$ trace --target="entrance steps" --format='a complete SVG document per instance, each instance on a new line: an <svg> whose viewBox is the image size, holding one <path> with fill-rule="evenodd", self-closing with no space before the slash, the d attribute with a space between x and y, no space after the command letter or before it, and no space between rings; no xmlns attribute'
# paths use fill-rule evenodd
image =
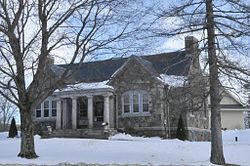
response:
<svg viewBox="0 0 250 166"><path fill-rule="evenodd" d="M62 138L86 138L103 139L108 139L109 135L108 133L104 132L104 130L95 129L89 130L91 129L78 129L74 130L70 129L65 129L61 130L55 130L49 133L44 134L42 137L43 138L55 138L53 137Z"/></svg>

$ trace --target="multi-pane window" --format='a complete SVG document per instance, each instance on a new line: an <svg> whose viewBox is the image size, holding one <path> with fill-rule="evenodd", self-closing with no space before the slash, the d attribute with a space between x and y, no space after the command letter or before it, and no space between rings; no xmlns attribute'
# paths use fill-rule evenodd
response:
<svg viewBox="0 0 250 166"><path fill-rule="evenodd" d="M41 104L39 104L36 108L36 118L41 118Z"/></svg>
<svg viewBox="0 0 250 166"><path fill-rule="evenodd" d="M54 100L49 98L49 99L46 100L37 106L35 112L35 117L38 118L47 118L51 117L53 118L57 116L56 113L57 115L57 104L55 103L58 103Z"/></svg>
<svg viewBox="0 0 250 166"><path fill-rule="evenodd" d="M133 94L133 107L132 111L136 113L137 112L139 112L139 94Z"/></svg>
<svg viewBox="0 0 250 166"><path fill-rule="evenodd" d="M124 93L122 98L123 104L123 112L124 114L133 113L137 114L140 113L148 113L149 111L148 104L149 100L148 99L148 94L144 91L129 91L125 93Z"/></svg>
<svg viewBox="0 0 250 166"><path fill-rule="evenodd" d="M125 94L123 97L123 107L124 113L129 113L130 111L130 105L129 98L130 100L129 95L130 94Z"/></svg>
<svg viewBox="0 0 250 166"><path fill-rule="evenodd" d="M52 109L51 107L52 111L52 117L55 117L56 115L57 110L56 109L56 101L52 100Z"/></svg>
<svg viewBox="0 0 250 166"><path fill-rule="evenodd" d="M142 101L142 107L143 105L142 111L145 112L149 112L148 105L148 95L147 94L143 94Z"/></svg>
<svg viewBox="0 0 250 166"><path fill-rule="evenodd" d="M43 109L44 113L44 117L49 117L49 101L44 101L44 111Z"/></svg>

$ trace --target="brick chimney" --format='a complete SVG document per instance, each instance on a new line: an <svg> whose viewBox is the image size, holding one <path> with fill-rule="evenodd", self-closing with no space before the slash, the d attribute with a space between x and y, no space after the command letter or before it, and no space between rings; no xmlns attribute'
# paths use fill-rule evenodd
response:
<svg viewBox="0 0 250 166"><path fill-rule="evenodd" d="M194 38L196 37L191 36L187 36L186 38L185 36L185 49L187 52L191 57L192 63L191 68L191 72L195 74L196 73L201 71L199 59L199 48L198 39Z"/></svg>

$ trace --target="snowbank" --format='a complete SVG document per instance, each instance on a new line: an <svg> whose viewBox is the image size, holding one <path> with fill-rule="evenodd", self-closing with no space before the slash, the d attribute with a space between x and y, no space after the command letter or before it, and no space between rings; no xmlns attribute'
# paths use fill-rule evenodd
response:
<svg viewBox="0 0 250 166"><path fill-rule="evenodd" d="M31 160L19 158L16 155L18 154L20 146L20 138L12 139L7 138L7 133L0 133L0 163L14 165L15 163L22 164L30 164L55 165L59 163L72 164L82 163L91 164L129 164L152 165L212 165L209 161L210 155L210 142L194 142L175 140L163 140L159 138L151 138L133 137L130 135L122 134L118 134L109 138L109 140L83 139L66 139L60 138L46 139L42 139L38 136L35 136L36 153L41 157ZM250 130L234 130L232 131L223 131L224 149L225 156L227 163L233 164L246 165L244 166L250 165L250 160L249 156L250 152ZM235 136L238 136L238 142L235 142Z"/></svg>
<svg viewBox="0 0 250 166"><path fill-rule="evenodd" d="M158 137L145 138L143 137L135 137L128 134L122 133L120 133L113 136L111 136L110 135L109 140L124 141L158 141L162 139Z"/></svg>

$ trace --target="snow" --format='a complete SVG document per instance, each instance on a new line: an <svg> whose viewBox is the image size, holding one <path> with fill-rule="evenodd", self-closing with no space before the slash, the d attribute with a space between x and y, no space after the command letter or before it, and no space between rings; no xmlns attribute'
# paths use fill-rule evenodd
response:
<svg viewBox="0 0 250 166"><path fill-rule="evenodd" d="M85 90L102 89L115 89L111 86L106 84L110 81L108 80L105 81L99 82L87 83L83 83L83 82L72 85L67 85L67 87L59 90L54 91L56 92L65 92L79 90ZM160 77L158 77L159 80L165 84L169 85L173 87L182 87L184 84L186 79L187 78L183 76L179 76L171 75L161 74ZM116 74L114 73L112 77ZM118 72L117 70L116 73Z"/></svg>
<svg viewBox="0 0 250 166"><path fill-rule="evenodd" d="M247 98L248 100L247 96L243 97L242 98L242 94L238 93L235 89L230 89L225 92L229 93L229 95L233 97L237 102L241 104L245 107L247 106Z"/></svg>
<svg viewBox="0 0 250 166"><path fill-rule="evenodd" d="M186 79L187 79L187 78L183 76L179 76L171 75L161 74L160 77L162 78L158 78L159 80L168 85L172 87L183 87Z"/></svg>
<svg viewBox="0 0 250 166"><path fill-rule="evenodd" d="M101 82L85 83L78 83L73 85L69 85L65 88L64 89L56 90L55 92L67 91L82 90L98 89L104 89L108 88L113 89L113 87L108 85L107 84L108 81L103 81Z"/></svg>
<svg viewBox="0 0 250 166"><path fill-rule="evenodd" d="M158 141L162 140L158 137L149 137L151 138L138 137L132 136L128 134L122 133L120 133L113 136L111 136L110 135L109 140L126 141L145 141L143 142L148 141Z"/></svg>
<svg viewBox="0 0 250 166"><path fill-rule="evenodd" d="M109 140L85 139L68 139L62 138L42 139L38 136L35 136L36 153L41 157L34 159L23 159L16 156L19 151L20 145L20 138L11 139L7 138L7 133L0 133L0 163L5 164L12 164L16 163L21 164L48 164L69 163L73 164L80 163L85 163L92 164L96 163L101 164L132 164L155 165L213 165L209 162L210 152L210 142L197 142L181 141L176 139L170 140L163 140L156 137L152 138L134 137L124 134L118 134L109 138ZM224 152L227 163L243 165L250 165L250 160L249 156L250 152L250 130L232 130L228 131L223 131ZM236 135L238 138L238 142L235 142Z"/></svg>

